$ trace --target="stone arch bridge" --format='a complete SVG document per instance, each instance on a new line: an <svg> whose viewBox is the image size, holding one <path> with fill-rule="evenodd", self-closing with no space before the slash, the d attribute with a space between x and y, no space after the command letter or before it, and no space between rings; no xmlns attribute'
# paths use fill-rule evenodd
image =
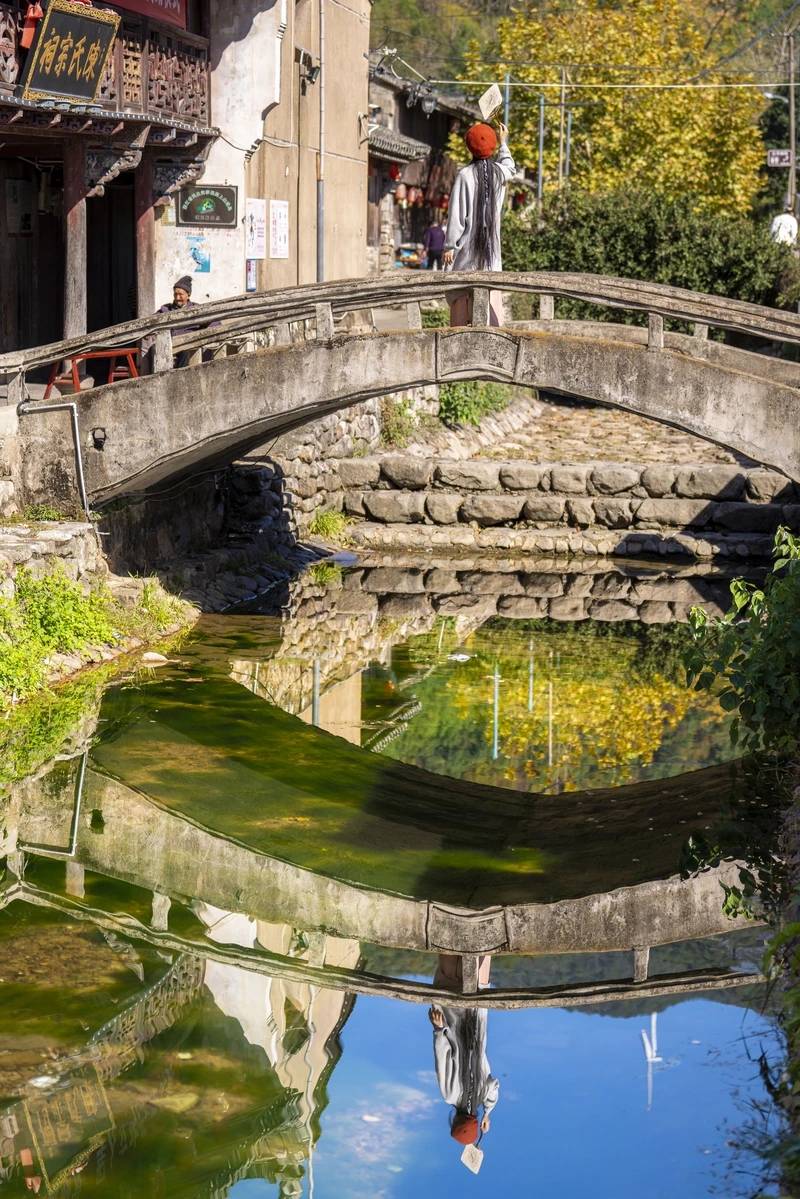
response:
<svg viewBox="0 0 800 1199"><path fill-rule="evenodd" d="M76 488L86 507L155 488L176 477L226 464L270 438L370 397L415 386L465 379L493 380L578 396L642 414L716 442L800 479L800 365L775 357L775 344L800 344L800 315L654 284L598 276L545 273L425 274L342 282L241 297L121 325L72 340L0 357L0 378L5 378L6 406L0 408L0 430L19 502L74 498ZM142 378L99 386L54 405L29 398L30 377L72 354L138 344L148 371ZM457 329L424 327L420 304L467 289L474 295L472 325ZM490 289L538 303L537 318L490 326ZM554 319L558 299L587 301L623 318L612 322ZM726 331L760 351L739 348L708 338L709 329ZM376 331L371 312L389 306L397 316L383 332ZM679 323L686 333L665 332L665 322ZM172 366L178 353L192 364L179 369ZM640 326L621 323L630 313L639 316Z"/></svg>

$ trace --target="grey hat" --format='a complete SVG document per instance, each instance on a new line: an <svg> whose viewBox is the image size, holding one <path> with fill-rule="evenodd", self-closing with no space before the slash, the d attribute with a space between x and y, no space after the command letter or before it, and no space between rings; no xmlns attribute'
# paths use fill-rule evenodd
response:
<svg viewBox="0 0 800 1199"><path fill-rule="evenodd" d="M193 283L191 276L185 275L177 280L174 285L173 290L179 288L183 289L191 296Z"/></svg>

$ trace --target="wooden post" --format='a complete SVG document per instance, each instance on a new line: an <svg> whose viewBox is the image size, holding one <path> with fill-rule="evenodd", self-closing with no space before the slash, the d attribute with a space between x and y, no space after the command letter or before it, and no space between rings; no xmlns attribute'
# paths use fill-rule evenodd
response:
<svg viewBox="0 0 800 1199"><path fill-rule="evenodd" d="M650 313L648 319L648 349L656 351L664 349L664 318L660 314Z"/></svg>
<svg viewBox="0 0 800 1199"><path fill-rule="evenodd" d="M85 898L85 869L82 864L70 859L66 860L66 868L65 889L67 895L77 898Z"/></svg>
<svg viewBox="0 0 800 1199"><path fill-rule="evenodd" d="M542 294L539 298L539 320L554 320L554 296L546 294Z"/></svg>
<svg viewBox="0 0 800 1199"><path fill-rule="evenodd" d="M80 137L67 138L64 144L63 166L64 170L64 238L65 244L64 339L77 337L87 332L87 275L86 144Z"/></svg>
<svg viewBox="0 0 800 1199"><path fill-rule="evenodd" d="M137 312L139 318L149 315L156 309L155 280L155 212L153 204L153 184L154 168L152 155L145 150L141 162L134 175L134 196L136 227Z"/></svg>
<svg viewBox="0 0 800 1199"><path fill-rule="evenodd" d="M705 341L708 339L709 331L709 327L707 324L699 322L695 322L693 326L693 335L695 339Z"/></svg>

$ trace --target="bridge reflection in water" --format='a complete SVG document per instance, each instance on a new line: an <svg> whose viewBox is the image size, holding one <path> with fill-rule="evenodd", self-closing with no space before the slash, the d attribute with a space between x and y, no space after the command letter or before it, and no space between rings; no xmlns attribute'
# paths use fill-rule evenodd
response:
<svg viewBox="0 0 800 1199"><path fill-rule="evenodd" d="M0 1162L7 1178L37 1178L53 1193L69 1180L118 1178L117 1161L139 1161L131 1181L146 1191L156 1161L165 1193L227 1195L238 1178L267 1177L288 1197L307 1183L345 1027L357 994L438 1005L452 1013L508 1008L601 1010L623 1001L647 1012L690 995L729 996L746 1004L762 993L758 962L763 934L755 923L723 914L721 885L735 883L740 865L724 851L736 770L727 765L600 790L545 795L445 777L361 749L363 671L377 658L388 661L392 639L373 622L373 642L362 616L347 613L347 587L324 588L304 578L295 585L282 620L248 617L211 621L162 673L140 675L111 688L72 745L3 795L1 852L7 860L0 933L20 978L46 980L45 994L63 969L60 1007L39 1009L34 988L10 992L9 1016L54 1048L46 1060L0 1068L6 1104L0 1113ZM723 862L691 877L680 878L680 848L698 821L721 839ZM412 621L393 628L397 641L431 631ZM333 738L320 727L327 721L351 740ZM473 632L468 618L457 629L461 642ZM475 1027L486 1051L484 1017Z"/></svg>

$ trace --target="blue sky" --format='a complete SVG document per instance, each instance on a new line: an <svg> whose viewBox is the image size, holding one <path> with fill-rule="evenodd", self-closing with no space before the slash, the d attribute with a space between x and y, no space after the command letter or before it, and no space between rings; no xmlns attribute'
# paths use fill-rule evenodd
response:
<svg viewBox="0 0 800 1199"><path fill-rule="evenodd" d="M439 1094L433 1069L432 1036L425 1007L360 997L343 1033L344 1053L335 1070L314 1163L315 1199L451 1199L538 1195L563 1199L702 1199L713 1194L732 1196L725 1174L728 1132L740 1122L749 1095L763 1095L755 1061L760 1039L771 1041L769 1023L757 1014L710 998L688 999L663 1011L658 1018L658 1041L663 1063L655 1068L653 1108L647 1111L646 1067L640 1029L650 1027L647 1016L610 1016L552 1009L489 1013L488 1051L493 1073L500 1078L501 1096L485 1143L485 1160L479 1177L473 1177L459 1161L459 1147L449 1138L448 1109ZM269 1191L235 1189L236 1199L253 1199Z"/></svg>

